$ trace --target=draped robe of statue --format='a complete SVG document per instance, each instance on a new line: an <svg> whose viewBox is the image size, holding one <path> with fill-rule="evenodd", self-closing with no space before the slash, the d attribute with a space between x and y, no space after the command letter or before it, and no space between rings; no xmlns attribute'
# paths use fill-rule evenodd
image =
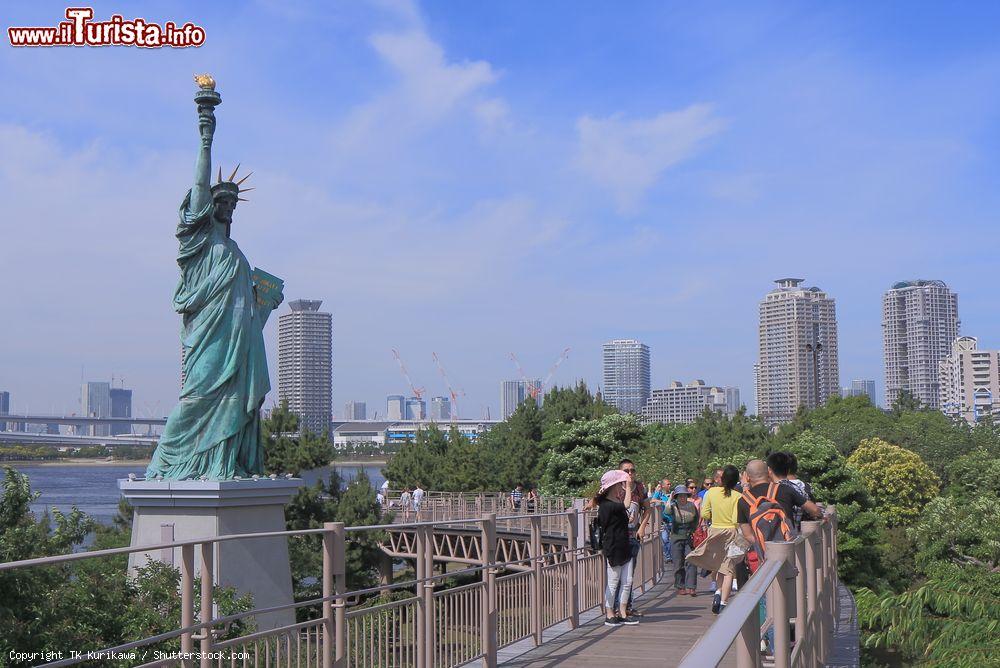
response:
<svg viewBox="0 0 1000 668"><path fill-rule="evenodd" d="M218 481L264 473L264 455L260 437L259 410L270 388L262 330L271 309L257 304L251 278L251 268L235 241L227 236L226 225L214 219L214 201L200 211L192 211L190 190L180 208L180 220L176 233L179 243L178 263L181 276L174 298L174 309L183 316L182 344L185 351L185 378L178 403L170 415L146 473L146 478L189 479L202 477Z"/></svg>

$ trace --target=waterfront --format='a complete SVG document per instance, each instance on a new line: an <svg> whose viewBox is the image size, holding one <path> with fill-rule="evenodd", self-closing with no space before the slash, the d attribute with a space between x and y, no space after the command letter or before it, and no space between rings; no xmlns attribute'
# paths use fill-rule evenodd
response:
<svg viewBox="0 0 1000 668"><path fill-rule="evenodd" d="M74 505L97 521L106 524L110 523L117 512L120 495L117 485L117 479L126 478L131 473L141 477L145 470L145 463L116 464L80 466L72 464L12 465L20 472L29 476L32 490L42 495L31 504L31 510L37 514L54 507L65 513L70 511ZM384 481L380 465L339 465L305 472L301 475L309 485L329 475L330 468L335 468L346 484L355 478L362 469L366 472L373 486L377 487Z"/></svg>

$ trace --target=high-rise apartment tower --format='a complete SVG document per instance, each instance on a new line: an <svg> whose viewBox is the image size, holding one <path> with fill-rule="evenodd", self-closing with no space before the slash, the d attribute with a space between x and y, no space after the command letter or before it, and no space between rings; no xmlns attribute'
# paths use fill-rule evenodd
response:
<svg viewBox="0 0 1000 668"><path fill-rule="evenodd" d="M318 300L296 300L289 303L290 311L279 316L278 331L278 399L288 402L289 410L299 416L300 427L318 433L329 432L332 415L332 314L319 311L322 302Z"/></svg>
<svg viewBox="0 0 1000 668"><path fill-rule="evenodd" d="M939 362L950 354L952 343L959 335L960 323L958 315L957 296L941 280L911 280L897 283L883 295L883 342L885 385L885 406L893 406L901 392L908 392L923 405L938 409L940 394Z"/></svg>
<svg viewBox="0 0 1000 668"><path fill-rule="evenodd" d="M840 394L837 326L834 300L817 287L802 287L803 278L783 278L776 281L778 287L769 292L759 304L759 358L757 370L757 412L766 424L774 425L790 421L800 406L811 408L822 405L829 397Z"/></svg>
<svg viewBox="0 0 1000 668"><path fill-rule="evenodd" d="M616 407L622 413L640 414L650 395L650 354L648 346L636 340L630 339L616 339L603 344L603 401Z"/></svg>

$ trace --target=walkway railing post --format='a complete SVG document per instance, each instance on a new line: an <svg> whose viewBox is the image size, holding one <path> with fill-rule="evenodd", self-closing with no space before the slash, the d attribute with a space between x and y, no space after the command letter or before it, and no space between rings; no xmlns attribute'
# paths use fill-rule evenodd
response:
<svg viewBox="0 0 1000 668"><path fill-rule="evenodd" d="M424 526L425 538L423 546L424 552L424 571L420 576L427 579L423 592L424 600L424 610L426 617L424 626L425 658L425 665L429 668L434 667L435 647L435 628L434 591L435 587L434 574L434 526Z"/></svg>
<svg viewBox="0 0 1000 668"><path fill-rule="evenodd" d="M416 668L426 668L426 639L425 628L429 622L426 612L426 600L424 596L425 582L423 581L425 570L425 551L426 533L423 527L416 527L414 531L415 573L416 585L415 589L416 609L415 639L416 643Z"/></svg>
<svg viewBox="0 0 1000 668"><path fill-rule="evenodd" d="M333 594L337 597L333 603L334 627L334 667L341 668L347 666L347 640L346 601L344 595L347 591L346 580L346 537L345 524L341 522L329 523L332 544L331 559Z"/></svg>
<svg viewBox="0 0 1000 668"><path fill-rule="evenodd" d="M769 616L771 617L774 631L774 640L773 655L775 668L789 668L791 650L789 626L789 603L791 591L790 586L792 582L789 578L792 568L794 544L790 542L768 542L766 549L767 558L782 561L784 565L781 571L773 581L769 589L772 594L769 598Z"/></svg>
<svg viewBox="0 0 1000 668"><path fill-rule="evenodd" d="M543 641L542 608L543 603L542 592L542 572L543 558L541 534L541 518L536 515L529 517L531 531L530 536L529 554L531 558L531 583L530 612L531 628L536 646L541 645Z"/></svg>
<svg viewBox="0 0 1000 668"><path fill-rule="evenodd" d="M794 563L796 571L795 582L795 647L805 647L809 641L806 612L806 579L805 548L806 539L796 541L794 552ZM807 656L809 654L803 654L800 650L800 655Z"/></svg>
<svg viewBox="0 0 1000 668"><path fill-rule="evenodd" d="M201 568L201 620L204 625L200 632L200 644L201 660L200 664L202 668L211 668L212 637L213 601L214 543L206 541L200 544Z"/></svg>
<svg viewBox="0 0 1000 668"><path fill-rule="evenodd" d="M569 620L570 628L574 629L579 626L579 610L580 606L579 587L579 560L577 530L579 518L577 508L566 511L567 523L567 547L569 551L570 576L569 609Z"/></svg>
<svg viewBox="0 0 1000 668"><path fill-rule="evenodd" d="M820 547L820 558L817 565L818 569L818 580L817 584L818 594L818 608L820 612L820 620L821 624L817 640L819 648L819 658L824 661L827 656L830 644L830 637L832 633L832 607L833 581L830 575L832 560L829 552L830 542L829 524L822 523L818 532Z"/></svg>
<svg viewBox="0 0 1000 668"><path fill-rule="evenodd" d="M323 668L333 668L334 647L340 645L335 636L335 628L332 597L334 593L334 544L333 523L325 522L322 537L322 593L325 600L322 605L323 622L322 649L322 662Z"/></svg>
<svg viewBox="0 0 1000 668"><path fill-rule="evenodd" d="M194 573L194 546L189 544L181 546L181 627L188 627L194 625L194 597L193 593ZM188 631L181 635L181 652L186 655L191 655L194 650L192 631ZM193 665L190 659L184 659L182 663L183 668L188 668Z"/></svg>
<svg viewBox="0 0 1000 668"><path fill-rule="evenodd" d="M761 664L760 657L760 625L757 614L751 614L744 623L735 642L737 666L739 668L760 668Z"/></svg>
<svg viewBox="0 0 1000 668"><path fill-rule="evenodd" d="M822 631L817 614L817 560L816 533L821 523L812 521L803 521L801 525L801 532L805 539L806 604L806 610L808 621L808 664L813 665L819 662L821 657L819 653L820 645L817 636Z"/></svg>
<svg viewBox="0 0 1000 668"><path fill-rule="evenodd" d="M482 595L481 630L481 646L483 653L483 668L496 668L497 664L498 640L498 619L495 558L496 548L496 513L489 513L482 519L481 540L481 558L483 569L482 576L484 587Z"/></svg>

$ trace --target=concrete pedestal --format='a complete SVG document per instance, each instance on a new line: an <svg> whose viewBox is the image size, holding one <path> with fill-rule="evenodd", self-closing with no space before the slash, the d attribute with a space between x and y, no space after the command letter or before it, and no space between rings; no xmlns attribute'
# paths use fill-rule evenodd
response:
<svg viewBox="0 0 1000 668"><path fill-rule="evenodd" d="M282 531L286 529L284 507L304 483L301 479L263 478L257 480L201 481L136 480L119 479L119 489L134 509L131 545L136 546L237 534ZM252 593L254 608L264 608L293 602L287 537L240 539L216 543L213 558L214 581L217 585L236 588L240 593ZM153 559L180 567L182 549L178 548L131 553L129 560L129 575ZM256 623L259 631L295 623L293 609L257 616ZM196 578L200 577L201 562L197 548L195 554Z"/></svg>

